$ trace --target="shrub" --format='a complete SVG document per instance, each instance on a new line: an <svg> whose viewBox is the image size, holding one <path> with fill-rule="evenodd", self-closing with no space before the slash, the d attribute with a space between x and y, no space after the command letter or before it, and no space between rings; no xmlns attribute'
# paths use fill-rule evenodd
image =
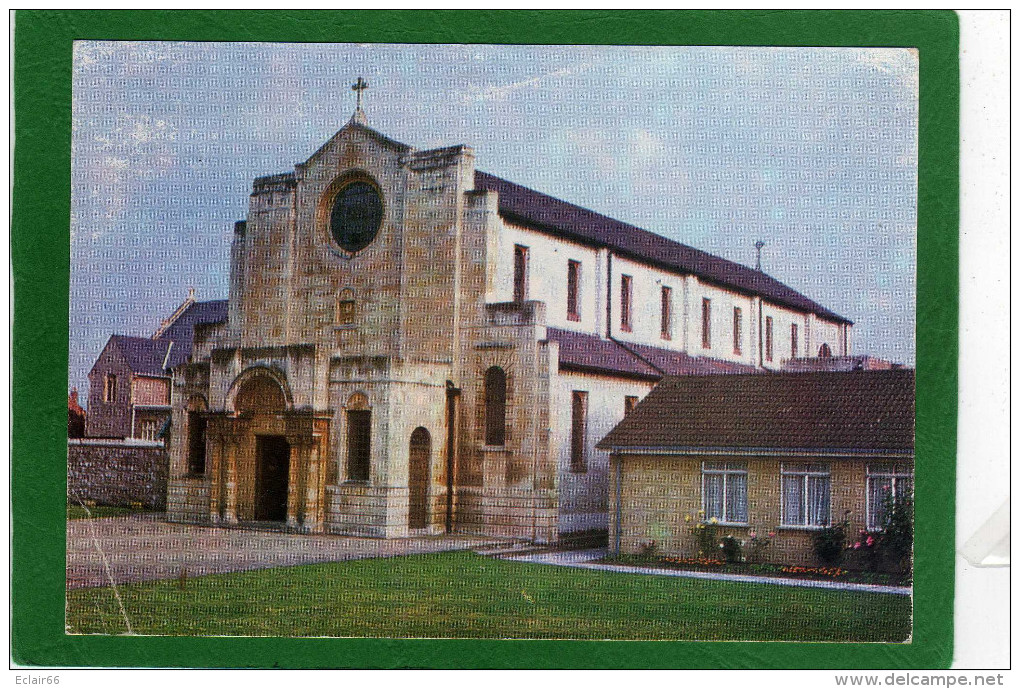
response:
<svg viewBox="0 0 1020 689"><path fill-rule="evenodd" d="M743 556L742 552L743 544L741 540L730 534L728 534L722 538L720 545L725 559L729 563L738 563L743 562Z"/></svg>
<svg viewBox="0 0 1020 689"><path fill-rule="evenodd" d="M766 535L760 534L753 530L748 533L749 538L746 558L748 562L756 563L760 563L764 561L765 552L771 544L772 540L775 536L775 532L771 531Z"/></svg>
<svg viewBox="0 0 1020 689"><path fill-rule="evenodd" d="M657 559L659 554L659 548L658 544L655 540L651 540L642 543L640 549L640 555L643 559L652 560Z"/></svg>
<svg viewBox="0 0 1020 689"><path fill-rule="evenodd" d="M886 517L884 528L879 540L880 547L894 562L898 570L904 573L909 573L912 567L913 529L914 513L912 496L900 494L894 499L887 498L887 503L885 511Z"/></svg>
<svg viewBox="0 0 1020 689"><path fill-rule="evenodd" d="M719 529L718 525L712 521L707 523L703 522L697 522L692 528L692 534L694 535L697 551L700 556L706 558L718 558L719 540L718 533Z"/></svg>
<svg viewBox="0 0 1020 689"><path fill-rule="evenodd" d="M813 539L814 551L819 560L828 565L836 565L841 561L846 543L847 531L849 526L848 521L844 521L824 528L814 533Z"/></svg>

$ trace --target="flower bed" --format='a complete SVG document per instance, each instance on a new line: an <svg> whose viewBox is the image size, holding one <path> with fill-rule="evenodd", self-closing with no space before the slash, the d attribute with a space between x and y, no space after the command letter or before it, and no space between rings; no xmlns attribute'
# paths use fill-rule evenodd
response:
<svg viewBox="0 0 1020 689"><path fill-rule="evenodd" d="M835 566L810 566L770 564L728 563L724 560L700 556L694 557L665 557L638 555L623 555L599 560L603 563L666 569L671 570L707 572L829 581L897 586L910 584L909 577L887 572L874 572Z"/></svg>

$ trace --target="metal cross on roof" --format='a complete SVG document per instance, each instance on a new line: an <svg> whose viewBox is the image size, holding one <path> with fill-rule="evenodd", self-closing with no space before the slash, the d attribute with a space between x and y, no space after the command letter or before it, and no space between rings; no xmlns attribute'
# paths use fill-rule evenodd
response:
<svg viewBox="0 0 1020 689"><path fill-rule="evenodd" d="M359 76L357 82L351 86L352 90L356 92L357 100L357 110L362 110L362 93L370 86L363 78Z"/></svg>
<svg viewBox="0 0 1020 689"><path fill-rule="evenodd" d="M758 240L754 245L757 251L757 261L756 268L760 273L761 269L761 250L765 245L765 241Z"/></svg>

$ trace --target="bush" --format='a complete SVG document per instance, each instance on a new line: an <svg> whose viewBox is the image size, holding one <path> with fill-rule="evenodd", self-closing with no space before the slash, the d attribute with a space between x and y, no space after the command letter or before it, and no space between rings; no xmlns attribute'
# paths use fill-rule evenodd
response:
<svg viewBox="0 0 1020 689"><path fill-rule="evenodd" d="M753 530L748 533L749 539L746 560L753 563L762 563L765 559L765 552L771 544L772 540L775 536L775 532L771 531L764 535L760 534Z"/></svg>
<svg viewBox="0 0 1020 689"><path fill-rule="evenodd" d="M658 558L659 554L659 548L658 543L654 540L642 542L640 549L640 557L649 560L654 560Z"/></svg>
<svg viewBox="0 0 1020 689"><path fill-rule="evenodd" d="M719 540L718 532L719 528L714 522L698 522L692 528L692 534L694 534L697 551L700 556L706 558L718 558Z"/></svg>
<svg viewBox="0 0 1020 689"><path fill-rule="evenodd" d="M914 517L913 500L911 495L899 495L894 499L889 499L885 512L887 516L883 531L879 540L880 547L894 562L898 570L904 573L909 573L912 568L913 528Z"/></svg>
<svg viewBox="0 0 1020 689"><path fill-rule="evenodd" d="M815 532L813 538L814 551L819 560L828 565L837 565L841 560L844 552L849 524L846 520Z"/></svg>
<svg viewBox="0 0 1020 689"><path fill-rule="evenodd" d="M729 563L738 563L743 562L742 545L741 541L732 535L728 534L721 539L721 546L725 560Z"/></svg>

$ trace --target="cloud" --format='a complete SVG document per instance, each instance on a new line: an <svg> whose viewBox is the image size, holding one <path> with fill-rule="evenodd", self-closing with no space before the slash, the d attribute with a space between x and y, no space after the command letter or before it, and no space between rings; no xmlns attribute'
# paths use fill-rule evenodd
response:
<svg viewBox="0 0 1020 689"><path fill-rule="evenodd" d="M466 92L459 93L461 101L465 103L476 102L504 101L516 92L536 86L547 80L574 75L590 67L589 63L581 63L576 65L559 69L534 77L505 84L482 87L469 85Z"/></svg>

